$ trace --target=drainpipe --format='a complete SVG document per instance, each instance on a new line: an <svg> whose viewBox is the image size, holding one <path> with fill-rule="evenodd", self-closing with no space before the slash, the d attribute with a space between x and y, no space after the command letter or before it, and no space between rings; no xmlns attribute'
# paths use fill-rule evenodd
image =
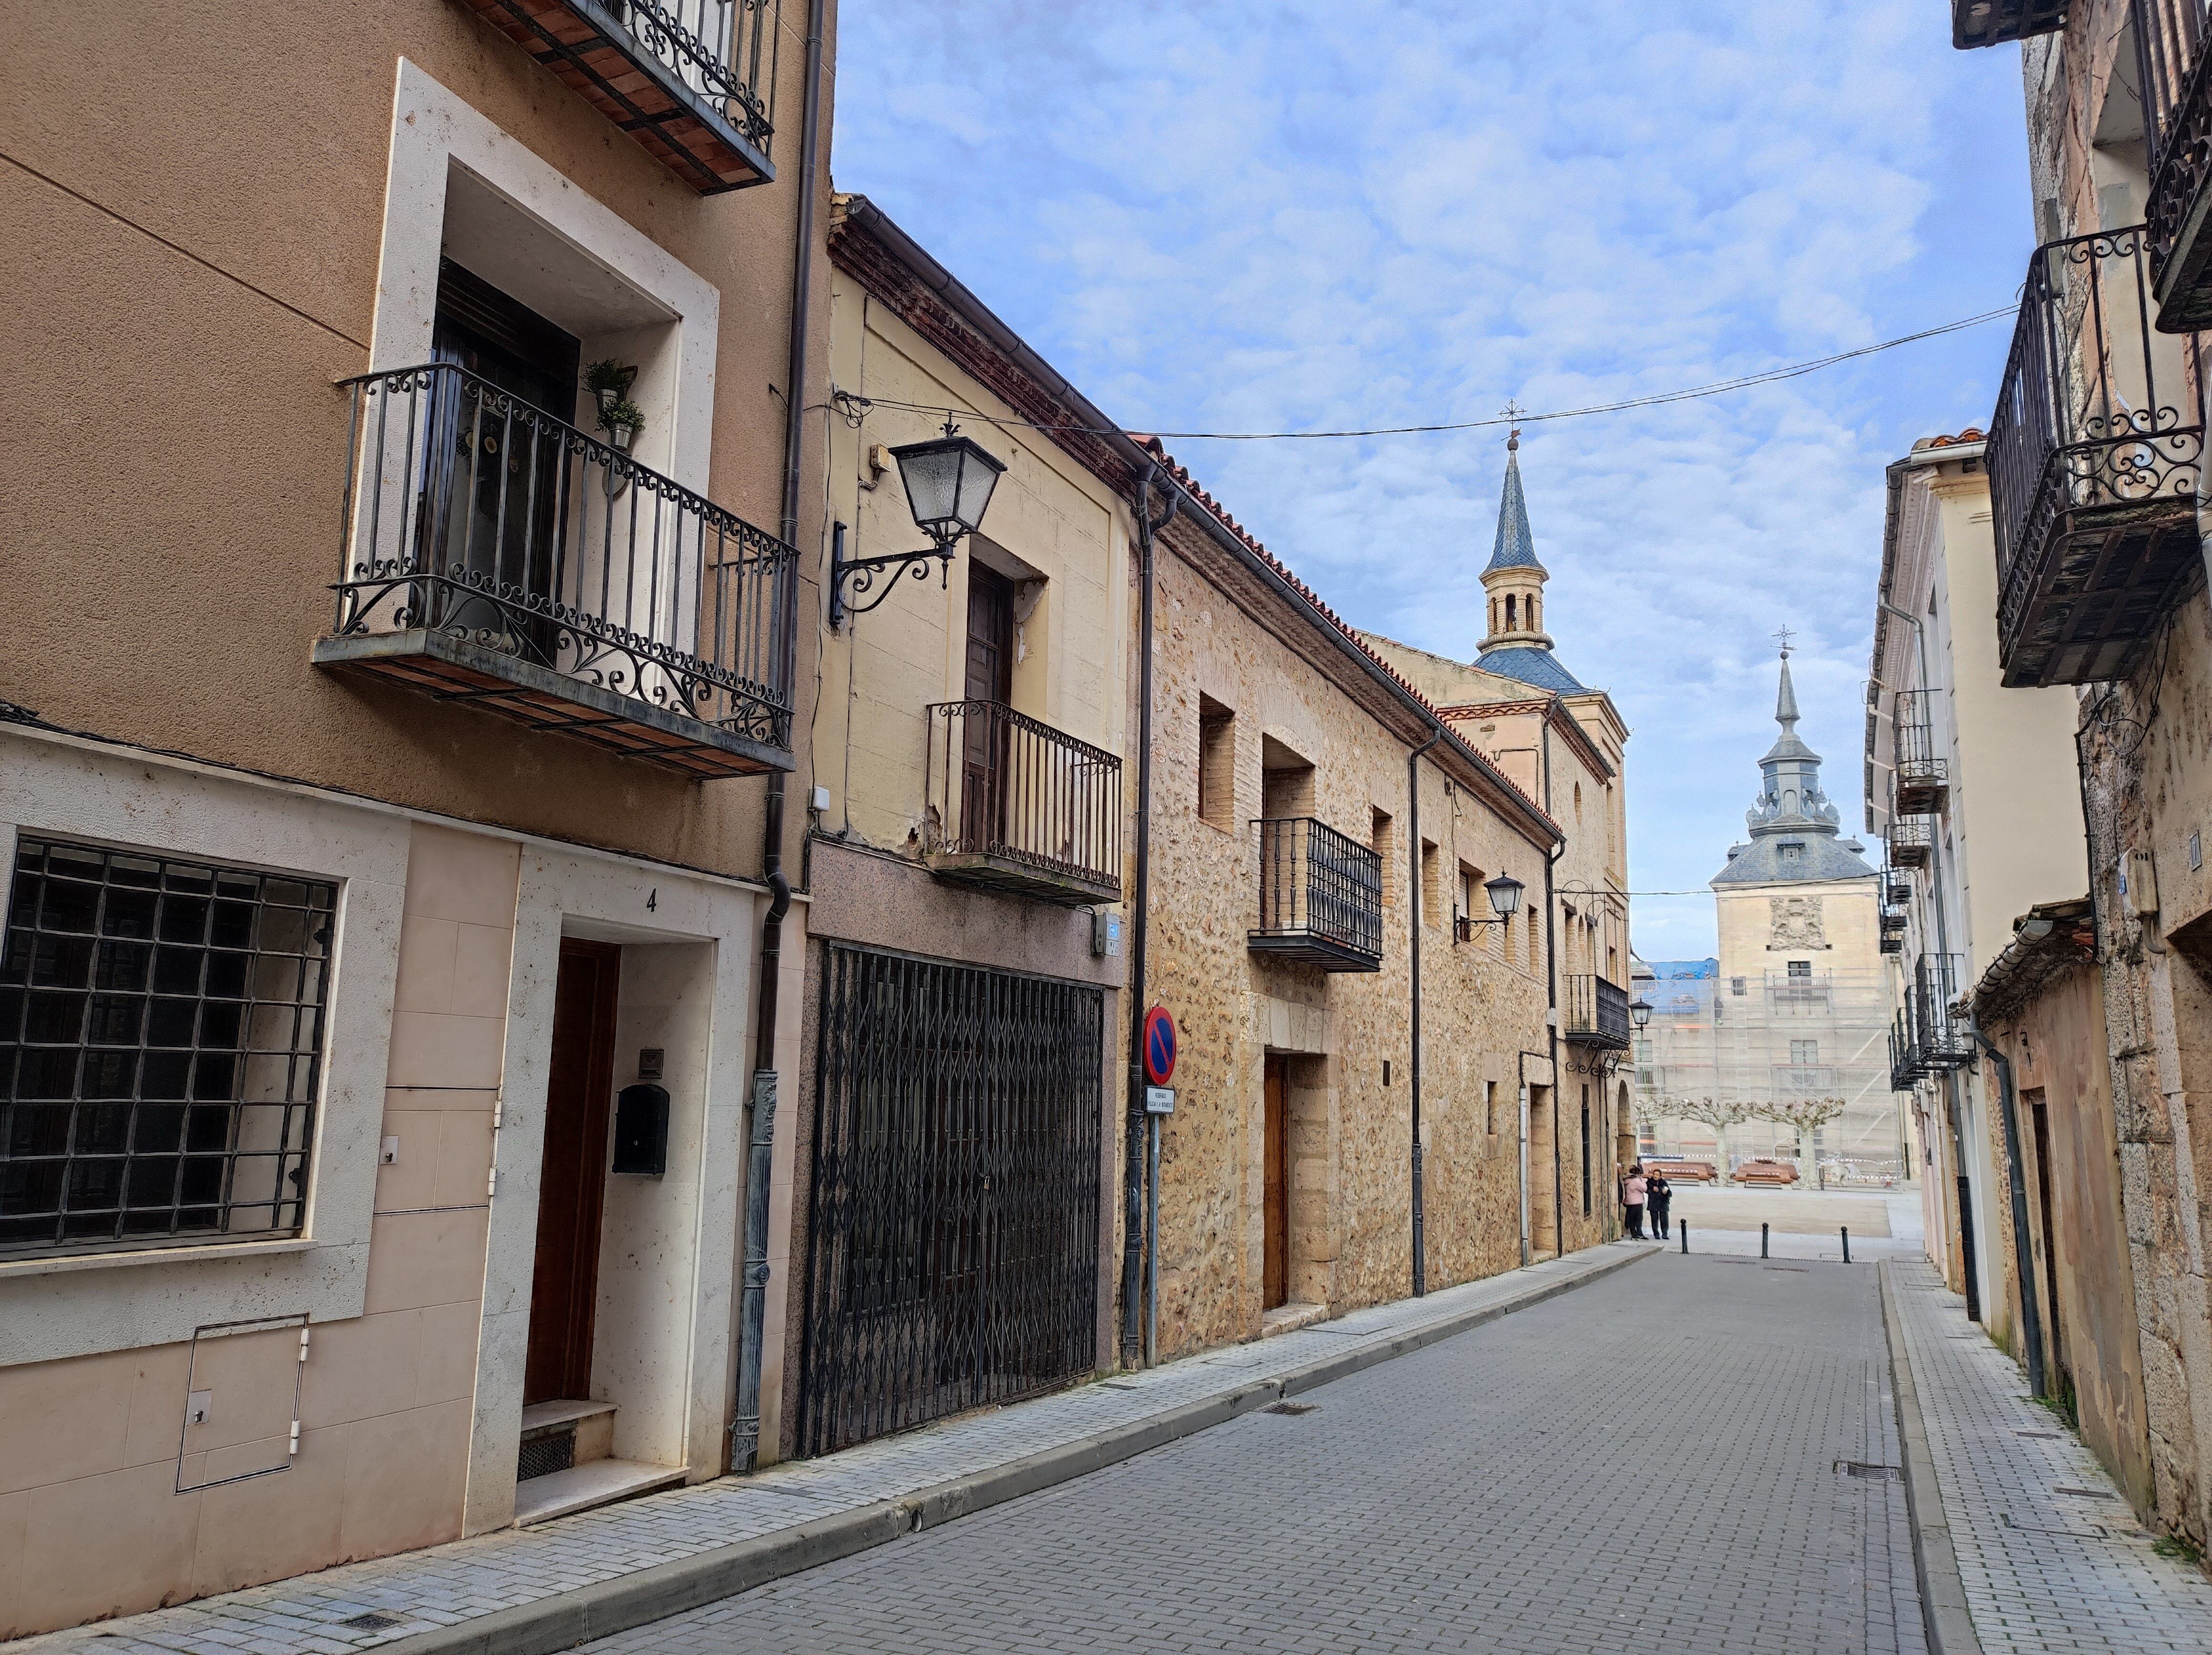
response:
<svg viewBox="0 0 2212 1655"><path fill-rule="evenodd" d="M1173 519L1180 505L1180 492L1170 493L1166 513L1155 524L1151 515L1152 487L1158 467L1149 464L1139 482L1136 506L1140 589L1136 837L1128 998L1130 1042L1124 1171L1124 1247L1122 1276L1121 1359L1124 1368L1135 1368L1154 1347L1156 1328L1140 1343L1139 1301L1144 1298L1146 1270L1158 1269L1146 1240L1148 1228L1157 1230L1157 1192L1146 1172L1148 1117L1145 1106L1143 1035L1147 962L1152 730L1155 582L1154 537Z"/></svg>
<svg viewBox="0 0 2212 1655"><path fill-rule="evenodd" d="M1410 751L1407 759L1411 851L1409 888L1410 949L1412 1292L1416 1298L1425 1294L1424 1157L1421 1112L1423 1061L1421 1006L1423 852L1419 826L1418 768L1419 758L1443 738L1441 724L1427 741Z"/></svg>
<svg viewBox="0 0 2212 1655"><path fill-rule="evenodd" d="M1949 1071L1942 1079L1947 1118L1952 1137L1967 1312L1971 1320L1981 1321L1977 1253L1973 1234L1972 1184L1966 1156L1956 1074ZM1943 866L1938 835L1931 828L1929 847L1930 882L1940 955L1949 958L1948 918L1943 893ZM1921 617L1878 596L1877 608L1909 623L1914 629L1921 691L1924 694L1932 688L1924 628Z"/></svg>
<svg viewBox="0 0 2212 1655"><path fill-rule="evenodd" d="M757 1469L760 1446L761 1392L767 1287L769 1214L778 1089L775 1046L782 923L791 906L791 886L782 867L787 773L771 771L763 805L763 877L772 896L762 924L756 1016L756 1051L748 1113L745 1208L738 1325L738 1361L730 1467L743 1475ZM819 161L825 0L811 0L805 47L804 131L794 264L790 349L786 380L787 426L780 535L787 545L797 542L811 302L811 258ZM785 584L778 652L781 683L794 686L799 578L795 567Z"/></svg>
<svg viewBox="0 0 2212 1655"><path fill-rule="evenodd" d="M1560 1089L1557 1057L1559 1043L1559 975L1554 921L1555 907L1554 882L1556 861L1565 847L1563 840L1545 854L1545 920L1547 1007L1547 1040L1553 1075L1551 1090L1555 1229L1555 1257L1564 1257L1564 1196L1559 1131L1559 1099ZM1553 815L1551 748L1551 720L1562 696L1555 691L1545 708L1541 726L1541 776L1546 814Z"/></svg>
<svg viewBox="0 0 2212 1655"><path fill-rule="evenodd" d="M1969 1030L1973 1040L1996 1068L1999 1080L2013 1228L2022 1315L2022 1328L2032 1396L2040 1398L2046 1395L2040 1313L2032 1258L2022 1161L2016 1120L2012 1070L2008 1060L1977 1027Z"/></svg>

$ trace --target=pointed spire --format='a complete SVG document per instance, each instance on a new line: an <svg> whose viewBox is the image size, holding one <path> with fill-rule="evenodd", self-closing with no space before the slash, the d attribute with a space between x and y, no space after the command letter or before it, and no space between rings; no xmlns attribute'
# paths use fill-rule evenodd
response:
<svg viewBox="0 0 2212 1655"><path fill-rule="evenodd" d="M1518 431L1516 427L1508 439L1508 458L1493 551L1484 573L1515 567L1542 568L1534 551L1517 460Z"/></svg>
<svg viewBox="0 0 2212 1655"><path fill-rule="evenodd" d="M1782 655L1776 718L1786 733L1794 734L1794 727L1799 721L1801 716L1795 694L1788 663L1789 652L1785 647Z"/></svg>

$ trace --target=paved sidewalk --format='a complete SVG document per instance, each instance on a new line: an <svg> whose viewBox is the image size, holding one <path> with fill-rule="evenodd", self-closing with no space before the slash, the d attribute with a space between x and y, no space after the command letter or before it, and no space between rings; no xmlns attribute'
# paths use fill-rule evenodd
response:
<svg viewBox="0 0 2212 1655"><path fill-rule="evenodd" d="M2127 1502L2092 1454L2051 1413L2030 1401L2021 1368L1965 1315L1963 1299L1948 1291L1924 1259L1887 1265L1941 1495L1975 1632L1986 1655L2024 1652L2124 1652L2128 1655L2202 1655L2212 1647L2212 1584L2193 1566L2158 1556Z"/></svg>
<svg viewBox="0 0 2212 1655"><path fill-rule="evenodd" d="M586 1646L599 1655L1400 1655L1447 1650L1565 1655L1917 1655L1924 1648L1904 1485L1884 1473L1899 1460L1887 1352L1874 1270L1661 1256L1603 1282L1297 1397L1295 1415L1261 1410L1109 1469L975 1516Z"/></svg>
<svg viewBox="0 0 2212 1655"><path fill-rule="evenodd" d="M1872 1263L1886 1258L1921 1258L1925 1253L1918 1192L1853 1191L1850 1195L1859 1200L1881 1199L1887 1205L1889 1234L1884 1238L1852 1233L1850 1244L1854 1263ZM1690 1253L1756 1258L1759 1256L1760 1235L1755 1226L1742 1229L1722 1228L1677 1207L1673 1215L1675 1236L1664 1245L1679 1248L1680 1232L1687 1222ZM1838 1229L1822 1227L1800 1230L1771 1229L1768 1240L1772 1259L1841 1262L1842 1239ZM1814 1195L1804 1205L1807 1214L1819 1215L1820 1197Z"/></svg>
<svg viewBox="0 0 2212 1655"><path fill-rule="evenodd" d="M1491 1316L1539 1301L1649 1257L1650 1248L1614 1245L1348 1316L1260 1343L1241 1345L872 1443L828 1458L778 1466L750 1479L726 1478L610 1506L525 1531L508 1531L4 1646L9 1655L80 1650L92 1655L324 1655L383 1648L393 1655L466 1648L556 1649L579 1643L585 1633L641 1624L638 1600L683 1608L1060 1481L1271 1403L1286 1392L1401 1354Z"/></svg>

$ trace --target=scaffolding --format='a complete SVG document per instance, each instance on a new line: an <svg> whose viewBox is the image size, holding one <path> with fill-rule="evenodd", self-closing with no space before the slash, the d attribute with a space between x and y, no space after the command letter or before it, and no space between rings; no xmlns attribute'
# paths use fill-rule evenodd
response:
<svg viewBox="0 0 2212 1655"><path fill-rule="evenodd" d="M1708 1161L1725 1177L1747 1160L1777 1159L1797 1162L1807 1182L1883 1184L1907 1179L1905 1098L1892 1091L1891 1035L1894 1000L1886 969L1768 972L1753 977L1640 980L1634 988L1654 1009L1636 1045L1636 1108L1642 1152L1665 1157Z"/></svg>

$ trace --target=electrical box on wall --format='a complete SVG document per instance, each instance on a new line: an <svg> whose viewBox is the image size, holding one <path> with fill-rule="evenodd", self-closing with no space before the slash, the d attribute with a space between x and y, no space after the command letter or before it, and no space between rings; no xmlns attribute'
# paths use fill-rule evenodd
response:
<svg viewBox="0 0 2212 1655"><path fill-rule="evenodd" d="M1092 952L1096 957L1105 958L1119 956L1121 950L1122 918L1118 912L1101 910L1093 912Z"/></svg>
<svg viewBox="0 0 2212 1655"><path fill-rule="evenodd" d="M665 1175L669 1112L669 1093L658 1084L640 1083L623 1088L617 1097L612 1172L618 1174L658 1177Z"/></svg>

